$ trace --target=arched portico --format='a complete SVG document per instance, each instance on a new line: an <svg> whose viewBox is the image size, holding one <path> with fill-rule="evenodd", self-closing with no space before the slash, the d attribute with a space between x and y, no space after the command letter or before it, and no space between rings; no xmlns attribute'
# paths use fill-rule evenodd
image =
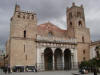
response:
<svg viewBox="0 0 100 75"><path fill-rule="evenodd" d="M71 51L68 49L67 48L64 52L64 69L67 70L71 70Z"/></svg>
<svg viewBox="0 0 100 75"><path fill-rule="evenodd" d="M55 61L54 59L55 63L55 70L61 70L62 68L62 50L59 48L57 48L54 53L54 57Z"/></svg>
<svg viewBox="0 0 100 75"><path fill-rule="evenodd" d="M53 68L53 53L51 48L46 48L44 51L44 60L45 70L52 70Z"/></svg>
<svg viewBox="0 0 100 75"><path fill-rule="evenodd" d="M65 70L70 70L73 69L74 66L73 66L73 63L72 62L74 62L74 59L72 58L72 52L73 52L72 50L69 49L61 49L61 48L50 48L50 47L45 48L43 52L43 57L42 60L43 60L43 63L44 64L43 67L44 67L44 70L64 70L65 69ZM44 59L43 59L44 58Z"/></svg>

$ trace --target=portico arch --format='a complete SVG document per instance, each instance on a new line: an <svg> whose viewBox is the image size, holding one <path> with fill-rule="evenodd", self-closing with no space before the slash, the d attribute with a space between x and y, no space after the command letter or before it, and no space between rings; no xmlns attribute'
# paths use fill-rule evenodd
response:
<svg viewBox="0 0 100 75"><path fill-rule="evenodd" d="M62 50L59 48L57 48L54 53L55 63L55 70L61 70L62 68Z"/></svg>
<svg viewBox="0 0 100 75"><path fill-rule="evenodd" d="M53 68L53 53L51 48L46 48L44 51L44 60L45 70L52 70Z"/></svg>
<svg viewBox="0 0 100 75"><path fill-rule="evenodd" d="M64 66L65 64L64 69L66 70L70 70L71 68L71 51L68 49L67 48L64 52Z"/></svg>

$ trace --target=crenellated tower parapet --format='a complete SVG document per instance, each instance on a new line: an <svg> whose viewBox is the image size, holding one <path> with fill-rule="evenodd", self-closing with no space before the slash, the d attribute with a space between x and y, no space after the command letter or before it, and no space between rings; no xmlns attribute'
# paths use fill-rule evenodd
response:
<svg viewBox="0 0 100 75"><path fill-rule="evenodd" d="M38 22L36 20L36 13L35 13L31 11L25 11L21 10L20 6L18 5L16 5L15 8L14 14L12 18L11 19L11 20L15 18L16 19L22 20L20 19L25 20Z"/></svg>
<svg viewBox="0 0 100 75"><path fill-rule="evenodd" d="M20 6L18 5L16 5L15 8L14 14L11 19L11 27L10 31L11 29L10 33L10 37L19 37L24 38L24 35L25 33L27 38L32 38L30 39L35 38L36 34L36 29L37 31L36 27L37 28L36 24L37 26L37 18L36 13L29 11L25 11L21 10Z"/></svg>

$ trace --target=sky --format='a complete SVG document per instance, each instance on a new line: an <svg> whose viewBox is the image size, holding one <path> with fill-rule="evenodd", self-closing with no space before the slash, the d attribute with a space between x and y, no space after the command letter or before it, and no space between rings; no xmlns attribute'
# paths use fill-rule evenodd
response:
<svg viewBox="0 0 100 75"><path fill-rule="evenodd" d="M66 29L67 28L66 19L66 9L67 7L71 7L71 6L74 1L76 5L80 6L82 4L84 8L85 17L86 21L86 25L89 29L90 27L91 39L93 41L95 41L100 40L100 0L0 0L0 49L4 49L6 41L7 41L9 37L10 25L10 19L13 15L15 6L16 3L20 5L22 10L27 11L31 11L37 13L38 23L38 25L42 23L50 21L51 22L59 27L63 29Z"/></svg>

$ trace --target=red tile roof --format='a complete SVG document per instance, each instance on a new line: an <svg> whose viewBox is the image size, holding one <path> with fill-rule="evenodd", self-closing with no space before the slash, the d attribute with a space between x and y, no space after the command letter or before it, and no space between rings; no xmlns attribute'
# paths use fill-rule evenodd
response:
<svg viewBox="0 0 100 75"><path fill-rule="evenodd" d="M43 35L44 31L45 32L53 31L51 32L56 33L55 36L56 34L60 36L61 34L61 36L65 36L66 32L66 30L61 29L55 25L49 22L46 23L38 25L37 30L38 30L38 34Z"/></svg>

